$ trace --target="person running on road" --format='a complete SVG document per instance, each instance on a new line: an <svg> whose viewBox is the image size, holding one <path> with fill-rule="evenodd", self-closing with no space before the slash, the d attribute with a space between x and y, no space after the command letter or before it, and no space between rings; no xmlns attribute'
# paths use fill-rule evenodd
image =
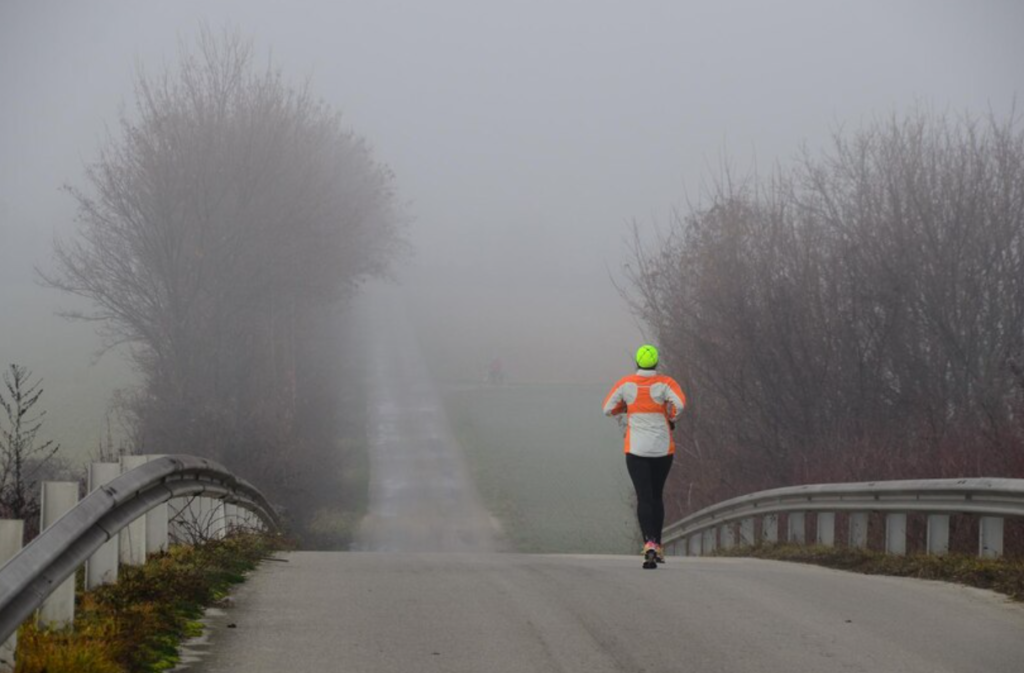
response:
<svg viewBox="0 0 1024 673"><path fill-rule="evenodd" d="M670 377L657 373L658 351L654 346L645 344L638 349L635 359L638 371L623 378L614 385L604 401L603 410L606 417L626 413L625 455L627 469L635 488L637 499L637 516L644 542L645 568L654 568L656 562L663 563L664 559L661 537L664 519L663 489L672 464L675 448L672 432L677 418L685 406L686 398L678 383Z"/></svg>

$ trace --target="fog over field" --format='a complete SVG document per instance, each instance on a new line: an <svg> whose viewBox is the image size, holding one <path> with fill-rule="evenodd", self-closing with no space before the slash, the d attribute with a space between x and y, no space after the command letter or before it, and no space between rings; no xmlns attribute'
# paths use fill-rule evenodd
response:
<svg viewBox="0 0 1024 673"><path fill-rule="evenodd" d="M1024 4L1013 0L934 2L929 0L838 2L811 0L776 2L589 1L279 2L244 0L166 2L5 0L0 1L0 364L23 363L44 381L49 433L79 457L100 443L111 391L132 382L133 374L118 350L93 363L100 342L91 324L63 321L54 310L83 307L77 300L38 286L33 267L50 268L51 238L73 236L76 205L61 185L85 187L84 166L96 160L109 131L116 135L119 110L133 106L133 74L176 62L179 39L190 45L202 24L236 30L253 41L260 63L271 55L290 82L309 80L312 91L344 114L345 124L372 145L375 158L393 170L410 250L394 267L434 372L455 380L479 378L490 360L500 358L511 382L607 383L629 370L631 352L645 335L615 288L627 256L631 222L648 238L678 210L700 201L702 188L728 158L738 174L788 163L804 143L815 152L834 130L924 106L951 114L993 112L1005 118L1024 89Z"/></svg>

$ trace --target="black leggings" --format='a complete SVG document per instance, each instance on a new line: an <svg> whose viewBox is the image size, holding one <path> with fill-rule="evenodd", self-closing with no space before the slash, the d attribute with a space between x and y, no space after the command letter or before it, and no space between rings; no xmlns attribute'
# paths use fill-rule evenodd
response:
<svg viewBox="0 0 1024 673"><path fill-rule="evenodd" d="M637 515L644 541L654 541L661 544L661 534L664 523L663 489L673 461L673 455L658 457L642 457L627 453L626 458L627 469L635 488L637 499Z"/></svg>

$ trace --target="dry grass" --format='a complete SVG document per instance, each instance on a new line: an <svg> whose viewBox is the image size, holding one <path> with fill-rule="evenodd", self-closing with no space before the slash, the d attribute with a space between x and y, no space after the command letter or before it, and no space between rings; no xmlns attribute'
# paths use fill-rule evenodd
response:
<svg viewBox="0 0 1024 673"><path fill-rule="evenodd" d="M716 552L720 556L749 557L807 563L867 574L906 577L946 581L999 592L1017 601L1024 601L1024 559L1005 558L995 559L983 559L976 556L953 554L944 556L922 555L897 556L875 551L838 547L779 545L763 545L752 547L742 547Z"/></svg>
<svg viewBox="0 0 1024 673"><path fill-rule="evenodd" d="M122 567L118 583L78 594L74 629L46 630L27 623L20 632L15 673L138 673L168 670L178 662L177 648L182 638L197 634L197 621L205 608L221 598L279 544L276 540L264 536L244 534L207 542L196 547L176 546L166 553L154 556L142 567Z"/></svg>

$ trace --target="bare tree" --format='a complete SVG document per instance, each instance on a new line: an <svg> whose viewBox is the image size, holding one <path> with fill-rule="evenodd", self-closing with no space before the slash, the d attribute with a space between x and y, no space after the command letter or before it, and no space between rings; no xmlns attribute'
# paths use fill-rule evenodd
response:
<svg viewBox="0 0 1024 673"><path fill-rule="evenodd" d="M109 345L127 344L145 383L130 399L139 436L149 452L189 451L216 457L239 469L275 471L292 447L311 444L305 434L329 435L335 414L325 413L297 425L313 361L324 356L308 345L327 338L309 333L335 330L333 313L367 277L383 275L401 243L390 170L376 161L367 142L343 127L339 114L313 95L308 86L291 86L275 68L257 69L251 44L234 32L216 36L204 28L194 50L183 48L179 66L153 76L138 74L134 115L123 115L119 130L86 174L90 190L68 189L79 205L79 237L55 243L56 270L42 275L49 285L93 300L94 312L73 316L100 322Z"/></svg>
<svg viewBox="0 0 1024 673"><path fill-rule="evenodd" d="M0 423L0 508L5 518L22 519L32 526L39 514L38 482L40 473L61 447L52 440L39 442L37 437L42 427L45 411L34 411L43 393L40 380L32 381L32 373L26 368L12 363L3 374L3 387L0 391L0 406L5 414Z"/></svg>
<svg viewBox="0 0 1024 673"><path fill-rule="evenodd" d="M768 180L720 180L708 196L710 205L681 216L670 234L651 248L636 240L629 297L636 312L653 327L672 363L691 389L693 403L682 444L683 477L695 506L744 491L808 481L995 474L1024 475L1024 431L1020 365L1024 339L1024 136L1014 115L1006 122L916 114L876 123L854 134L836 133L831 151L819 157L806 153L796 169L775 172Z"/></svg>

